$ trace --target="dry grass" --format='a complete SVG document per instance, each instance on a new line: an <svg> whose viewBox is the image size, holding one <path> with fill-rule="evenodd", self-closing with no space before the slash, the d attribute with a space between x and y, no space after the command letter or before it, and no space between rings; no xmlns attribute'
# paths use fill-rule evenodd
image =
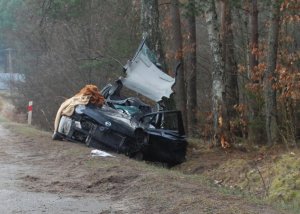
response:
<svg viewBox="0 0 300 214"><path fill-rule="evenodd" d="M235 176L238 171L244 171L238 162L234 165L227 161L234 161L243 154L237 153L227 153L222 150L210 148L196 141L190 143L187 162L172 169L168 169L158 164L135 161L123 155L115 154L116 158L94 158L90 156L91 149L82 144L67 142L51 141L51 133L37 130L25 124L18 124L0 118L1 125L11 130L15 137L11 144L16 144L16 149L23 153L34 154L37 158L30 158L30 164L41 166L39 171L28 172L28 176L23 178L25 187L35 191L54 192L63 192L72 196L79 196L92 195L96 197L109 197L118 204L122 204L127 213L254 213L282 213L286 211L277 211L263 202L259 202L255 197L246 197L247 194L239 189L223 185L215 185L213 176L222 174L230 180L230 176ZM235 170L237 166L242 170ZM225 170L229 173L224 174Z"/></svg>

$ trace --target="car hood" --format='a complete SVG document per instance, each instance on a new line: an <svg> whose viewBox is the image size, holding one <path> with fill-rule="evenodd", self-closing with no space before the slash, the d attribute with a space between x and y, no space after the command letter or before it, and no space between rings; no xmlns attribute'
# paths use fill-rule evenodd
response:
<svg viewBox="0 0 300 214"><path fill-rule="evenodd" d="M124 86L138 93L143 95L156 102L158 102L164 97L169 98L173 92L172 88L175 83L175 79L165 73L156 66L156 59L154 55L146 45L144 40L140 46L138 50L133 59L129 61L124 67L125 72L126 76L121 79Z"/></svg>

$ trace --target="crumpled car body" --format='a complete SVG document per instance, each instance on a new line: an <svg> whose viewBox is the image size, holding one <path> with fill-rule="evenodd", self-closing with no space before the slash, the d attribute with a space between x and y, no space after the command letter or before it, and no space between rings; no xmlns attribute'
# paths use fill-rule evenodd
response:
<svg viewBox="0 0 300 214"><path fill-rule="evenodd" d="M62 116L60 120L59 125L55 139L65 139L70 141L83 142L87 145L99 149L110 150L140 159L151 161L166 163L170 165L175 165L185 161L187 143L180 111L162 111L159 105L153 107L143 102L138 97L122 97L120 94L122 87L124 86L141 94L156 102L161 101L162 97L168 97L173 93L172 88L175 82L175 79L162 72L145 53L147 46L143 42L134 58L128 62L125 68L126 76L119 79L114 83L106 85L101 92L106 100L106 104L100 108L90 104L76 106L74 113L71 117Z"/></svg>

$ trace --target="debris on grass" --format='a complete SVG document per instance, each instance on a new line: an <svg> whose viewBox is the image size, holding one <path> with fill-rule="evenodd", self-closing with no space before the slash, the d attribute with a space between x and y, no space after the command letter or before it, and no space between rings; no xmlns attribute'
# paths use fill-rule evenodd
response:
<svg viewBox="0 0 300 214"><path fill-rule="evenodd" d="M97 149L93 149L91 152L92 157L96 157L94 156L101 157L116 157L108 153Z"/></svg>

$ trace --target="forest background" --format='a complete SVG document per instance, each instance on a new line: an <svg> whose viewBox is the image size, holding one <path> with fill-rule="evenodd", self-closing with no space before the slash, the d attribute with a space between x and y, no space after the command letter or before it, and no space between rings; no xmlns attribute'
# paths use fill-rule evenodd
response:
<svg viewBox="0 0 300 214"><path fill-rule="evenodd" d="M300 31L299 0L267 0L263 1L251 0L140 0L0 0L0 58L3 71L24 74L25 82L14 85L12 94L17 94L13 100L18 111L26 112L26 107L29 100L34 100L33 122L46 130L52 130L55 113L61 103L67 98L72 96L86 84L96 84L100 89L122 75L122 67L133 55L144 35L148 36L147 41L150 48L157 53L165 72L174 77L174 66L178 61L183 64L178 74L175 98L176 107L182 111L186 129L189 137L206 139L214 145L228 147L237 143L244 142L267 145L273 145L281 142L295 147L300 136L300 70Z"/></svg>

